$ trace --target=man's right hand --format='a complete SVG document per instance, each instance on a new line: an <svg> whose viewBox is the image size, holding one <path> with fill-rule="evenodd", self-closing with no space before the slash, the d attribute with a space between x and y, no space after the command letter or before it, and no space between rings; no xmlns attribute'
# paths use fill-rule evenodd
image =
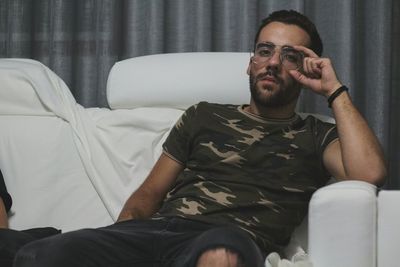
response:
<svg viewBox="0 0 400 267"><path fill-rule="evenodd" d="M180 172L183 170L183 166L163 153L159 158L148 176L140 187L129 197L120 213L117 222L134 219L143 219L148 218L157 212L166 195L171 188Z"/></svg>

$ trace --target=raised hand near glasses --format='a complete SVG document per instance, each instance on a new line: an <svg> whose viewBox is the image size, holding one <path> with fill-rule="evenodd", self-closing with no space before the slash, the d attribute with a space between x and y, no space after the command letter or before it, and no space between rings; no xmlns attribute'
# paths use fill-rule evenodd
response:
<svg viewBox="0 0 400 267"><path fill-rule="evenodd" d="M329 58L321 58L317 55L311 50L305 47L301 46L294 46L295 49L304 53L305 55L303 62L303 68L301 71L297 70L290 70L289 72L292 76L296 80L303 85L318 94L328 97L337 89L342 86L336 75L335 71Z"/></svg>

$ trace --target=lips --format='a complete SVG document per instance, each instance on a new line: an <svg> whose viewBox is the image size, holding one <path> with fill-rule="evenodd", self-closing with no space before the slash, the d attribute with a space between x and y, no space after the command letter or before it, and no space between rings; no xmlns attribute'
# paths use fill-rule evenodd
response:
<svg viewBox="0 0 400 267"><path fill-rule="evenodd" d="M279 84L278 78L277 80L275 77L270 76L266 76L264 77L263 77L259 79L258 80L258 84L259 82L262 87L268 86L267 87L269 88L270 86L274 86Z"/></svg>
<svg viewBox="0 0 400 267"><path fill-rule="evenodd" d="M263 81L267 81L275 83L278 83L276 79L273 77L268 76L261 79Z"/></svg>
<svg viewBox="0 0 400 267"><path fill-rule="evenodd" d="M267 73L262 73L258 75L257 74L256 82L260 81L264 81L272 83L278 84L280 83L279 78L269 72L265 72Z"/></svg>

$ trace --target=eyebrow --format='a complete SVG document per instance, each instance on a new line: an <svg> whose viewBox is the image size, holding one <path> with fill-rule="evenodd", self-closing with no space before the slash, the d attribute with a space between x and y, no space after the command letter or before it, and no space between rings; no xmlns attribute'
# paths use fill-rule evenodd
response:
<svg viewBox="0 0 400 267"><path fill-rule="evenodd" d="M275 47L276 45L271 42L260 42L262 43L257 43L256 46L256 48L271 46Z"/></svg>
<svg viewBox="0 0 400 267"><path fill-rule="evenodd" d="M271 42L261 42L257 44L256 43L256 48L266 47L270 47L270 46L274 47L278 46ZM282 45L281 48L289 48L294 49L294 47L290 45Z"/></svg>

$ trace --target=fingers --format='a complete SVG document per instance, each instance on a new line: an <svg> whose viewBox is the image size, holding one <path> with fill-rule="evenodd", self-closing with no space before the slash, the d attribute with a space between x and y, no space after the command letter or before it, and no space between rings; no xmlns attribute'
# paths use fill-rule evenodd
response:
<svg viewBox="0 0 400 267"><path fill-rule="evenodd" d="M304 53L306 57L319 58L319 56L312 50L306 47L302 46L295 46L297 45L293 46L293 48Z"/></svg>
<svg viewBox="0 0 400 267"><path fill-rule="evenodd" d="M302 72L310 78L318 79L321 78L321 58L310 49L306 47L302 46L294 46L294 50L295 49L303 53L304 53L305 56L303 61Z"/></svg>
<svg viewBox="0 0 400 267"><path fill-rule="evenodd" d="M319 94L326 96L331 94L332 88L337 88L337 85L341 83L338 80L330 59L326 58L305 58L303 62L303 69L299 70L293 70L289 72L294 79L301 84L306 87Z"/></svg>
<svg viewBox="0 0 400 267"><path fill-rule="evenodd" d="M310 78L305 75L299 71L295 70L293 70L289 71L289 72L294 79L301 84L306 85L308 85Z"/></svg>
<svg viewBox="0 0 400 267"><path fill-rule="evenodd" d="M322 71L321 66L323 59L318 58L314 58L306 57L303 61L303 73L307 76L314 79L320 79L321 77Z"/></svg>
<svg viewBox="0 0 400 267"><path fill-rule="evenodd" d="M289 70L290 75L298 82L303 85L304 88L308 88L317 93L319 93L321 86L321 80L319 79L314 79L309 77L305 75L299 71L295 70L291 70L290 72Z"/></svg>

